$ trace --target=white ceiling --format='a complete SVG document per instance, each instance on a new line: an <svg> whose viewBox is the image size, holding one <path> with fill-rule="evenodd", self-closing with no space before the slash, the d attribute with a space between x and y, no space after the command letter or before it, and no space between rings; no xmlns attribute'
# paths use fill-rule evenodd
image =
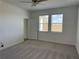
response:
<svg viewBox="0 0 79 59"><path fill-rule="evenodd" d="M30 0L1 0L4 1L17 6L20 7L25 8L23 9L34 10L39 10L53 8L63 7L75 5L79 4L79 0L50 0L43 2L39 3L36 7L32 7L32 4L30 3L22 3L19 1L32 1Z"/></svg>

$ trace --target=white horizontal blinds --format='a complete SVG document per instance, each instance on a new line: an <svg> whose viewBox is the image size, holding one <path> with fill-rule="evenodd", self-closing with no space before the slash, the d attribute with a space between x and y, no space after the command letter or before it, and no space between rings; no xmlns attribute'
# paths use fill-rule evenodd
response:
<svg viewBox="0 0 79 59"><path fill-rule="evenodd" d="M51 18L51 31L54 32L62 32L63 28L62 29L63 21L63 14L54 14L56 15L52 15Z"/></svg>
<svg viewBox="0 0 79 59"><path fill-rule="evenodd" d="M46 15L42 15L44 16L39 16L39 31L48 31L48 17L50 16Z"/></svg>

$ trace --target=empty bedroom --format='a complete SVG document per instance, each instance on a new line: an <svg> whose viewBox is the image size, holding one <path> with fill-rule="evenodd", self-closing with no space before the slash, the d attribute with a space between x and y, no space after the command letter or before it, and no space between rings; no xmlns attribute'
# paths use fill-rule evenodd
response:
<svg viewBox="0 0 79 59"><path fill-rule="evenodd" d="M79 59L79 0L0 0L0 59Z"/></svg>

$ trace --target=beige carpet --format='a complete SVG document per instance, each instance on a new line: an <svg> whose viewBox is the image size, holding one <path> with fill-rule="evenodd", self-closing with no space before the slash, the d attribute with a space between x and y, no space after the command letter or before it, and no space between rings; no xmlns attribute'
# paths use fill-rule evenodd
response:
<svg viewBox="0 0 79 59"><path fill-rule="evenodd" d="M0 59L79 59L75 48L74 46L71 46L60 44L47 42L34 40L29 40L27 41L26 41L20 44L14 46L6 49L2 51L0 51Z"/></svg>

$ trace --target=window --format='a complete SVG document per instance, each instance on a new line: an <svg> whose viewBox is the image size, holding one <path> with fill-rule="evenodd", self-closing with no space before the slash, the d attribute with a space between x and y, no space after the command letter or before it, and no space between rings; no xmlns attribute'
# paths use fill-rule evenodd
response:
<svg viewBox="0 0 79 59"><path fill-rule="evenodd" d="M39 16L39 31L46 31L44 32L48 31L48 17L50 16L46 15L42 15L44 16Z"/></svg>
<svg viewBox="0 0 79 59"><path fill-rule="evenodd" d="M55 15L51 15L51 19L49 19L49 15L47 15L39 16L39 31L48 32L48 31L55 32L62 32L63 30L62 26L63 28L63 14L53 14ZM48 26L49 24L49 28Z"/></svg>
<svg viewBox="0 0 79 59"><path fill-rule="evenodd" d="M63 19L63 14L54 14L56 15L52 15L51 18L51 31L54 32L62 32Z"/></svg>

